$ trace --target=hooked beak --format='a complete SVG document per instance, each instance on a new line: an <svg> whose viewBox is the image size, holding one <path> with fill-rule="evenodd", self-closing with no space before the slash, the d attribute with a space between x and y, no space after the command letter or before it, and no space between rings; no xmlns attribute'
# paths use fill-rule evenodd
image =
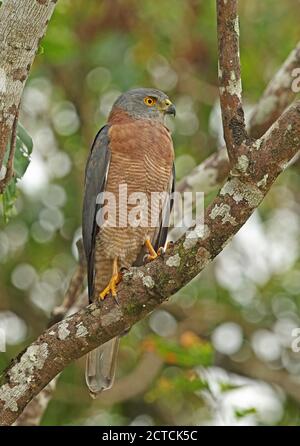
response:
<svg viewBox="0 0 300 446"><path fill-rule="evenodd" d="M165 112L166 114L173 115L175 118L176 114L176 109L174 105L174 104L171 103L167 108Z"/></svg>
<svg viewBox="0 0 300 446"><path fill-rule="evenodd" d="M169 99L165 99L162 103L161 105L161 109L164 113L165 114L173 115L175 118L176 113L176 109L175 107Z"/></svg>

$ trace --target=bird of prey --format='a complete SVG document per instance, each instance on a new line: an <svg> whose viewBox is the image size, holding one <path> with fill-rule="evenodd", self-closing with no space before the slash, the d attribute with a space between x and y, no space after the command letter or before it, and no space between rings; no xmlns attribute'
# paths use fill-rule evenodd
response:
<svg viewBox="0 0 300 446"><path fill-rule="evenodd" d="M174 170L174 153L171 135L165 124L165 115L175 115L175 107L166 94L156 89L140 88L121 94L115 102L109 115L107 124L96 135L86 164L82 227L84 248L87 260L89 300L104 299L110 295L116 299L118 284L122 278L122 269L141 265L146 253L150 261L154 259L166 240L171 196L174 186L175 175ZM86 381L92 396L112 386L114 379L119 338L114 338L88 354L86 372ZM134 209L134 203L128 198L142 193L146 198L146 210L158 216L154 223L149 214L143 224L138 225L129 223L129 215ZM115 224L108 224L104 210L108 201L102 202L98 197L109 193L114 197L115 213ZM120 204L120 186L126 187L127 199L125 209ZM165 193L164 199L151 201L155 193Z"/></svg>

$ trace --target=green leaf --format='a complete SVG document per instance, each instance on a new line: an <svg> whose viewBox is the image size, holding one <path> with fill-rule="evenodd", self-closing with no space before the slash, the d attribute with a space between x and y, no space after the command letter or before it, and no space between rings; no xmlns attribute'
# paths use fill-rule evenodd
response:
<svg viewBox="0 0 300 446"><path fill-rule="evenodd" d="M16 149L14 163L14 168L15 174L17 179L20 179L25 173L30 162L30 158L32 151L33 147L33 143L32 139L25 129L21 124L18 124L17 135L16 145Z"/></svg>
<svg viewBox="0 0 300 446"><path fill-rule="evenodd" d="M185 398L189 394L193 394L200 391L209 390L208 384L206 381L194 376L188 376L184 374L179 375L174 377L163 377L159 378L153 388L147 392L146 397L146 402L151 403L161 398L167 398L171 401L179 400Z"/></svg>
<svg viewBox="0 0 300 446"><path fill-rule="evenodd" d="M38 49L36 54L39 55L43 55L44 53L44 47L41 45L39 45Z"/></svg>
<svg viewBox="0 0 300 446"><path fill-rule="evenodd" d="M4 192L2 196L2 209L3 217L6 224L9 219L15 212L14 205L15 201L17 197L17 191L16 184L18 180L22 178L26 171L30 162L30 158L32 151L33 147L33 143L32 139L23 126L18 122L17 130L16 147L15 151L14 164L14 175L10 182L6 187ZM9 155L10 146L8 144L5 157L4 162L6 165Z"/></svg>
<svg viewBox="0 0 300 446"><path fill-rule="evenodd" d="M257 412L257 409L253 407L245 409L236 409L235 412L235 416L238 418L242 418L249 415L258 413Z"/></svg>
<svg viewBox="0 0 300 446"><path fill-rule="evenodd" d="M14 205L17 195L16 183L13 178L5 189L5 190L2 196L2 200L3 216L4 222L7 223L11 217L15 214L15 209Z"/></svg>
<svg viewBox="0 0 300 446"><path fill-rule="evenodd" d="M242 385L238 385L228 382L219 382L219 384L221 392L227 392L233 390L239 389L244 386Z"/></svg>
<svg viewBox="0 0 300 446"><path fill-rule="evenodd" d="M202 365L203 366L210 366L213 362L213 349L210 343L202 340L191 345L183 347L172 341L155 336L151 336L145 343L146 348L149 346L164 359L165 362L169 364L175 364L181 366L190 368L190 367Z"/></svg>

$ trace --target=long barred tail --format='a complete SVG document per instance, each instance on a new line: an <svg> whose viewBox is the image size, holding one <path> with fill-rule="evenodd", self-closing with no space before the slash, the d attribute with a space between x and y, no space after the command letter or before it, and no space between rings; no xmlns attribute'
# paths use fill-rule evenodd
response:
<svg viewBox="0 0 300 446"><path fill-rule="evenodd" d="M92 351L87 355L86 368L86 382L92 397L96 397L99 393L112 387L114 381L116 368L118 350L120 341L120 337L116 337Z"/></svg>

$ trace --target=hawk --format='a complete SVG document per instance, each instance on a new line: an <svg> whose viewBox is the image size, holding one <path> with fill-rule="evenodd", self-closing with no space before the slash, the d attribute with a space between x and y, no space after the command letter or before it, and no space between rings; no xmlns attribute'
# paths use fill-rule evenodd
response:
<svg viewBox="0 0 300 446"><path fill-rule="evenodd" d="M168 219L172 203L171 196L174 189L175 174L174 169L174 153L171 135L165 124L165 115L175 115L175 107L166 94L156 89L140 88L123 93L115 102L109 115L107 124L101 128L95 138L86 164L82 227L84 247L87 261L87 268L89 300L104 299L110 295L116 299L118 284L122 278L122 268L141 265L147 252L149 261L157 257L160 248L164 246L167 235ZM119 338L114 338L88 354L86 370L86 381L92 396L111 387L114 379ZM127 197L121 206L121 195L125 189ZM110 211L114 218L114 225L108 215ZM140 210L135 213L138 202Z"/></svg>

